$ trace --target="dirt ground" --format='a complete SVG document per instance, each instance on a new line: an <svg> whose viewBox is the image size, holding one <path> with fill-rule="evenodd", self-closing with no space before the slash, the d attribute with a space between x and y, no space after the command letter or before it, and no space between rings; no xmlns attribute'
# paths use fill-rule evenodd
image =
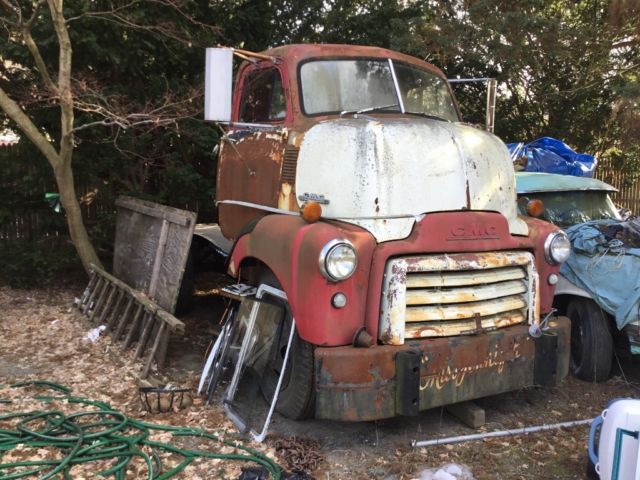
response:
<svg viewBox="0 0 640 480"><path fill-rule="evenodd" d="M435 409L414 417L353 424L318 420L294 422L276 415L272 424L269 438L262 444L246 443L275 459L286 470L299 469L315 479L420 479L423 469L454 463L467 466L476 479L585 479L588 426L548 432L425 448L411 448L411 441L477 433L441 409ZM132 417L155 422L199 427L233 436L235 429L218 406L205 406L201 398L194 398L192 405L177 412L153 415L143 411L139 396L137 375L142 364L132 361L131 352L124 352L104 334L95 344L83 338L93 326L71 307L74 297L81 293L83 285L50 289L20 290L0 286L0 400L12 394L11 383L36 379L57 382L73 389L75 394L107 402ZM637 396L640 383L640 363L622 362L612 378L603 384L585 383L570 377L558 388L532 388L480 400L477 404L485 409L487 423L478 431L489 431L591 418L600 413L610 399ZM153 376L175 386L196 388L206 349L216 332L222 305L215 299L206 295L198 297L195 311L185 318L187 336L172 340L167 368ZM234 463L224 468L204 462L189 467L180 478L240 478L242 465ZM0 403L0 413L19 407L23 404ZM137 478L135 470L129 478Z"/></svg>

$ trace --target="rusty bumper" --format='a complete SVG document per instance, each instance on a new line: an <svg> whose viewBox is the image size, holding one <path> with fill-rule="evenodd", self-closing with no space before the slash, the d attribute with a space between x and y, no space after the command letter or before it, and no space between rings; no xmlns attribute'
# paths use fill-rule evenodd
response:
<svg viewBox="0 0 640 480"><path fill-rule="evenodd" d="M316 381L316 418L350 421L364 421L393 417L399 415L416 415L421 410L502 393L533 385L555 385L567 376L569 366L570 344L570 323L567 317L557 317L549 322L550 328L542 337L535 339L528 334L528 325L519 325L477 335L407 341L403 346L379 345L368 348L343 347L331 348L316 348L315 353Z"/></svg>

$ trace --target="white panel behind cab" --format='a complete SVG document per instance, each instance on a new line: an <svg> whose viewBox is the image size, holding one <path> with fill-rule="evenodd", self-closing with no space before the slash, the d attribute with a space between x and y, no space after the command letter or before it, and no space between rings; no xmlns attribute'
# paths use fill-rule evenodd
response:
<svg viewBox="0 0 640 480"><path fill-rule="evenodd" d="M227 48L206 48L206 55L205 82L205 120L224 122L229 122L231 118L232 90L233 60L233 49Z"/></svg>

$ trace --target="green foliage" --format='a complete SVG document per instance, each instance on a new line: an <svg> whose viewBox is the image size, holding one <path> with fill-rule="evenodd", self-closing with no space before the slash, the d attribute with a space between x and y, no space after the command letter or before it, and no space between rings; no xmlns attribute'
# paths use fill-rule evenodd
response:
<svg viewBox="0 0 640 480"><path fill-rule="evenodd" d="M16 288L26 288L53 283L60 284L84 281L83 270L72 244L64 241L63 238L46 238L38 240L6 241L0 242L0 285L6 285Z"/></svg>
<svg viewBox="0 0 640 480"><path fill-rule="evenodd" d="M0 148L0 183L3 187L0 202L0 228L18 218L23 218L31 214L38 217L38 221L26 226L38 237L46 233L58 235L66 229L63 216L54 213L45 200L45 193L55 191L55 182L50 168L44 159L30 142L22 140L16 146ZM25 162L23 158L30 158L31 162Z"/></svg>
<svg viewBox="0 0 640 480"><path fill-rule="evenodd" d="M146 0L125 3L102 0L65 2L65 14L73 48L73 90L77 105L75 126L95 125L76 132L73 162L76 191L82 202L86 224L95 247L102 256L108 256L113 246L116 196L123 194L159 200L172 205L200 210L202 219L213 220L214 206L211 197L215 182L215 161L210 153L219 136L213 126L202 121L202 99L197 90L202 86L204 47L219 43L218 31L210 25L211 11L207 1L182 2ZM27 139L23 138L17 147L0 149L0 176L4 197L0 207L0 228L14 222L21 235L34 239L66 235L65 213L55 214L43 200L45 192L56 192L52 170ZM38 128L55 141L60 135L60 114L55 101L49 100L30 52L4 19L0 17L0 74L0 86L24 107ZM37 16L31 32L49 71L55 79L58 62L58 44L46 4ZM44 262L54 261L47 246L34 240L20 253L15 244L8 247L15 260L2 269L31 272L34 278L45 278ZM0 119L0 129L14 128L3 115ZM23 14L29 17L31 5L22 1ZM141 114L122 123L118 120L133 113ZM8 277L23 278L16 271ZM149 120L135 124L138 119ZM0 239L2 249L6 240Z"/></svg>
<svg viewBox="0 0 640 480"><path fill-rule="evenodd" d="M640 129L629 131L631 125L639 125L638 116L640 92L638 80L640 51L638 37L637 6L618 0L526 0L522 1L486 0L439 2L420 0L405 2L386 0L365 1L361 0L275 0L270 2L227 0L216 4L214 10L224 37L233 45L259 50L285 43L310 42L368 44L395 49L428 60L443 69L448 77L492 77L498 79L499 85L496 118L496 134L506 141L526 141L542 136L558 137L580 151L601 155L609 148L616 147L631 151L639 144ZM481 82L455 86L465 121L476 124L484 123L486 85ZM619 114L621 100L628 103L625 114Z"/></svg>
<svg viewBox="0 0 640 480"><path fill-rule="evenodd" d="M634 145L626 149L622 149L618 147L611 147L602 153L601 160L612 166L614 171L621 173L624 179L622 187L630 186L634 180L640 178L640 145Z"/></svg>

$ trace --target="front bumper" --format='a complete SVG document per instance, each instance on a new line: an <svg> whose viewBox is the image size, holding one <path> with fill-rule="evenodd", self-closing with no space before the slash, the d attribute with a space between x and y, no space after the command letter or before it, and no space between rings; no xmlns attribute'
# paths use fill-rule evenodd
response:
<svg viewBox="0 0 640 480"><path fill-rule="evenodd" d="M340 347L315 349L316 389L316 418L350 421L365 421L393 417L399 415L416 415L418 411L506 392L533 385L555 385L565 378L569 369L570 347L570 320L565 317L555 317L549 323L549 328L542 337L535 339L528 334L528 325L518 325L482 334L407 341L402 346L378 345L368 348Z"/></svg>

